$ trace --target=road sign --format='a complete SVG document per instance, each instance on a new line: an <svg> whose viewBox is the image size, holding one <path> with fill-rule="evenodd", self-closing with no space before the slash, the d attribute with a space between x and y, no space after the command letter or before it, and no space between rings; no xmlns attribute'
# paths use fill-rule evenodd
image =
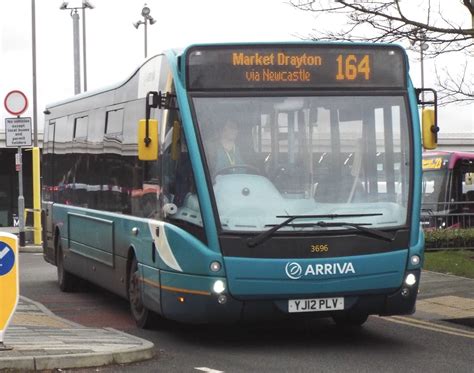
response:
<svg viewBox="0 0 474 373"><path fill-rule="evenodd" d="M0 345L3 345L4 335L18 304L19 296L18 256L18 240L17 236L9 233L0 232L0 292L1 296L0 319Z"/></svg>
<svg viewBox="0 0 474 373"><path fill-rule="evenodd" d="M32 131L31 118L27 117L22 118L6 118L5 121L6 143L6 147L32 147Z"/></svg>
<svg viewBox="0 0 474 373"><path fill-rule="evenodd" d="M18 116L25 112L28 106L28 101L26 96L23 92L16 90L9 92L6 96L4 100L4 105L7 111L12 115L16 115Z"/></svg>

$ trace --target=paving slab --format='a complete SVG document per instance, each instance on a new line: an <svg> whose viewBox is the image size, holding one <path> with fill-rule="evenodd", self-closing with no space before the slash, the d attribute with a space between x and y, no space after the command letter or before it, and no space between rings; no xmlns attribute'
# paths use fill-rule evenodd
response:
<svg viewBox="0 0 474 373"><path fill-rule="evenodd" d="M43 370L93 367L114 364L130 363L149 359L153 357L154 344L148 341L111 328L88 328L73 322L61 318L53 314L42 305L32 300L22 296L10 325L5 334L4 343L10 350L0 350L0 369L19 370Z"/></svg>

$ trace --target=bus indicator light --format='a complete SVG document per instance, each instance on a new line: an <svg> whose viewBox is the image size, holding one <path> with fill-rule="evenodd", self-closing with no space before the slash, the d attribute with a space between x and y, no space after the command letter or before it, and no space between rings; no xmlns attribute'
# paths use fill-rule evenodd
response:
<svg viewBox="0 0 474 373"><path fill-rule="evenodd" d="M410 261L412 265L418 265L420 262L420 257L417 255L413 255L412 257L411 255Z"/></svg>
<svg viewBox="0 0 474 373"><path fill-rule="evenodd" d="M212 272L216 272L220 271L221 267L221 266L220 262L216 261L215 261L210 264L210 268Z"/></svg>

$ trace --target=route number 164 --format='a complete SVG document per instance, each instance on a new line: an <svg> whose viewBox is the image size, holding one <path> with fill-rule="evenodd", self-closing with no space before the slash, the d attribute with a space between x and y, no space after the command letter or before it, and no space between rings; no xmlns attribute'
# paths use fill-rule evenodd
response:
<svg viewBox="0 0 474 373"><path fill-rule="evenodd" d="M366 80L370 80L370 72L371 72L369 55L357 56L353 54L345 55L340 54L336 59L337 61L337 69L336 80L355 80L360 74Z"/></svg>

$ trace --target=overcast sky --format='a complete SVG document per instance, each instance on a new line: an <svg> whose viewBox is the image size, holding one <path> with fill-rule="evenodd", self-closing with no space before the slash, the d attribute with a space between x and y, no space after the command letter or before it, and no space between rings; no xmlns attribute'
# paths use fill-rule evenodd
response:
<svg viewBox="0 0 474 373"><path fill-rule="evenodd" d="M157 22L148 28L148 56L168 48L181 47L201 42L295 41L310 33L314 27L336 26L334 17L320 18L316 22L311 13L296 10L282 0L192 0L186 1L148 0L147 4ZM86 12L88 90L94 90L122 81L129 76L144 59L144 28L135 29L132 23L142 19L141 12L144 2L133 0L89 0L96 8ZM62 0L36 0L37 80L38 102L38 128L43 126L43 108L48 104L74 95L73 52L73 23L69 10L59 10ZM24 116L32 116L31 0L0 1L0 97L2 102L8 92L15 89L25 91L30 101L30 107ZM440 109L440 124L443 132L474 132L473 106L450 105ZM409 52L411 63L411 73L415 86L420 87L420 67L416 59L417 53ZM450 8L454 15L469 27L470 17L457 0ZM433 62L425 61L425 87L434 87ZM451 63L449 71L454 72L460 61L453 55L449 60L443 59L441 66ZM1 121L0 128L4 132L4 118L10 116L2 106L0 112ZM81 0L69 0L69 6L81 6ZM82 12L80 23L82 28Z"/></svg>

